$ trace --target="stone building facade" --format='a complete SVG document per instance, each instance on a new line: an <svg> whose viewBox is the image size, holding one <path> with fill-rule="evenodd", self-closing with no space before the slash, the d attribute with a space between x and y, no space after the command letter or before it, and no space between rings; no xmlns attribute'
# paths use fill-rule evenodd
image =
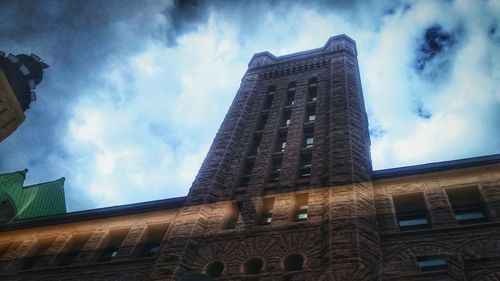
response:
<svg viewBox="0 0 500 281"><path fill-rule="evenodd" d="M43 75L43 70L50 66L41 61L41 58L33 54L29 56L24 54L16 55L11 54L7 55L0 51L0 143L14 132L24 121L26 117L24 113L29 108L32 101L36 100L35 90L36 86L41 82Z"/></svg>
<svg viewBox="0 0 500 281"><path fill-rule="evenodd" d="M355 42L344 34L330 38L323 48L278 57L266 52L254 55L230 109L187 196L178 198L73 213L43 218L16 221L0 227L1 280L326 280L500 280L500 155L377 171L372 171L368 127L359 75Z"/></svg>

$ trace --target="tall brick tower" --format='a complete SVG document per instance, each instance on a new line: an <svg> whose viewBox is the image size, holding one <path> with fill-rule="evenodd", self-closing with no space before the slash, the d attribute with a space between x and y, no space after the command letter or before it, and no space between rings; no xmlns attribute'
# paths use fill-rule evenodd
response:
<svg viewBox="0 0 500 281"><path fill-rule="evenodd" d="M323 48L277 57L267 52L255 54L251 59L239 89L188 195L187 200L167 235L152 273L153 280L180 280L195 272L224 280L379 280L380 254L372 186L370 181L371 169L369 134L357 61L356 43L344 34L330 38Z"/></svg>

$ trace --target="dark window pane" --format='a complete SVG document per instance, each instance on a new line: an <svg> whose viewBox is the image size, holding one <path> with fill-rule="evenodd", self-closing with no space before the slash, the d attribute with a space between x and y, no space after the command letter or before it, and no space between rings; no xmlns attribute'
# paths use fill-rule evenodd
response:
<svg viewBox="0 0 500 281"><path fill-rule="evenodd" d="M224 269L224 264L221 262L214 262L207 266L207 274L212 277L217 278L221 276Z"/></svg>
<svg viewBox="0 0 500 281"><path fill-rule="evenodd" d="M250 275L256 274L260 274L263 266L263 262L262 259L258 258L253 258L245 262L245 268L244 273Z"/></svg>
<svg viewBox="0 0 500 281"><path fill-rule="evenodd" d="M439 257L418 257L417 260L418 267L423 271L428 271L446 269L448 265L448 263L446 259Z"/></svg>
<svg viewBox="0 0 500 281"><path fill-rule="evenodd" d="M397 218L399 226L401 230L406 230L429 227L430 225L428 217L426 205L424 200L423 193L414 193L410 194L406 194L393 196L393 200Z"/></svg>
<svg viewBox="0 0 500 281"><path fill-rule="evenodd" d="M288 256L285 261L285 271L298 271L302 270L304 262L304 259L302 255L298 254L293 254L289 256Z"/></svg>
<svg viewBox="0 0 500 281"><path fill-rule="evenodd" d="M475 187L468 187L464 188L449 189L446 191L451 204L454 211L456 220L461 224L465 224L483 222L488 220L478 189Z"/></svg>

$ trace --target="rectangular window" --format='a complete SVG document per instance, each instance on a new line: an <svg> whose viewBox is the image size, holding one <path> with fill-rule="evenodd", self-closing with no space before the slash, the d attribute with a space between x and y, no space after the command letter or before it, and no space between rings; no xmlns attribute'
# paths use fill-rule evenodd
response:
<svg viewBox="0 0 500 281"><path fill-rule="evenodd" d="M310 129L304 131L304 142L303 147L306 148L312 148L314 143L314 131Z"/></svg>
<svg viewBox="0 0 500 281"><path fill-rule="evenodd" d="M268 198L264 198L263 203L263 207L261 216L260 220L260 224L262 225L266 225L271 224L272 220L272 215L274 204L274 197L270 197Z"/></svg>
<svg viewBox="0 0 500 281"><path fill-rule="evenodd" d="M48 238L40 239L33 245L27 254L23 261L22 268L23 269L28 269L33 268L36 264L44 255L49 248L51 246L55 239L55 237L51 237L53 238Z"/></svg>
<svg viewBox="0 0 500 281"><path fill-rule="evenodd" d="M269 178L269 183L275 183L279 181L281 172L282 157L281 156L279 157L274 157L272 160L272 167Z"/></svg>
<svg viewBox="0 0 500 281"><path fill-rule="evenodd" d="M417 264L421 271L427 271L442 270L447 268L448 267L448 263L446 259L439 257L434 257L417 257Z"/></svg>
<svg viewBox="0 0 500 281"><path fill-rule="evenodd" d="M254 137L252 141L251 150L250 148L249 156L253 156L257 154L260 149L260 147L262 136L261 134L256 134L258 135L254 135Z"/></svg>
<svg viewBox="0 0 500 281"><path fill-rule="evenodd" d="M397 195L393 196L393 200L397 218L399 226L401 230L408 230L412 229L425 228L430 226L428 216L426 205L424 200L423 193L419 192L420 193L416 193Z"/></svg>
<svg viewBox="0 0 500 281"><path fill-rule="evenodd" d="M250 175L253 169L255 162L255 160L254 159L250 159L246 161L245 164L243 172L244 175Z"/></svg>
<svg viewBox="0 0 500 281"><path fill-rule="evenodd" d="M298 221L306 221L308 217L308 194L306 193L304 194L296 194L295 199L296 210L295 213L295 220Z"/></svg>
<svg viewBox="0 0 500 281"><path fill-rule="evenodd" d="M9 242L1 244L0 245L0 262L3 263L7 264L10 259L7 258L10 258L6 255L9 253L9 249L11 251L15 251L19 246L20 244L21 243L17 241L15 242ZM1 267L0 269L0 273L2 271Z"/></svg>
<svg viewBox="0 0 500 281"><path fill-rule="evenodd" d="M4 244L0 244L0 260L2 260L2 257L8 252L12 245L12 243L2 243Z"/></svg>
<svg viewBox="0 0 500 281"><path fill-rule="evenodd" d="M250 175L242 175L242 177L241 177L239 186L244 187L249 185L250 177Z"/></svg>
<svg viewBox="0 0 500 281"><path fill-rule="evenodd" d="M290 126L291 122L291 111L289 110L284 110L282 116L281 127L285 127Z"/></svg>
<svg viewBox="0 0 500 281"><path fill-rule="evenodd" d="M274 96L275 95L268 95L270 94L266 95L266 98L264 108L265 110L270 108L272 104Z"/></svg>
<svg viewBox="0 0 500 281"><path fill-rule="evenodd" d="M257 130L264 130L268 119L268 114L266 113L262 113L260 116L257 128Z"/></svg>
<svg viewBox="0 0 500 281"><path fill-rule="evenodd" d="M299 178L309 178L311 175L311 168L312 158L311 153L303 153L305 154L301 154L300 165L299 174Z"/></svg>
<svg viewBox="0 0 500 281"><path fill-rule="evenodd" d="M267 91L265 100L264 109L269 109L271 107L274 97L275 90L275 86L270 86Z"/></svg>
<svg viewBox="0 0 500 281"><path fill-rule="evenodd" d="M61 254L57 257L57 261L58 265L63 266L70 265L76 258L81 252L83 248L89 239L92 233L85 233L83 234L77 234L72 236L63 250Z"/></svg>
<svg viewBox="0 0 500 281"><path fill-rule="evenodd" d="M315 102L317 99L317 78L311 78L310 80L309 78L308 92L308 96L307 101L310 102Z"/></svg>
<svg viewBox="0 0 500 281"><path fill-rule="evenodd" d="M155 256L159 253L162 242L169 226L167 222L162 224L158 224L152 225L147 226L147 229L145 234L145 238L141 244L136 248L136 252L135 257L151 257Z"/></svg>
<svg viewBox="0 0 500 281"><path fill-rule="evenodd" d="M461 224L465 224L483 222L488 220L478 189L475 187L467 187L465 188L458 188L450 189L446 190L448 197L454 211L456 220Z"/></svg>
<svg viewBox="0 0 500 281"><path fill-rule="evenodd" d="M238 220L242 206L242 202L232 202L231 205L231 209L226 222L226 229L232 229L236 228Z"/></svg>
<svg viewBox="0 0 500 281"><path fill-rule="evenodd" d="M114 230L109 232L106 241L105 245L101 250L100 254L97 260L97 262L106 262L111 260L118 255L118 251L126 236L128 232L128 229L121 229L119 230Z"/></svg>
<svg viewBox="0 0 500 281"><path fill-rule="evenodd" d="M278 135L278 137L275 152L282 152L285 150L287 141L287 132L283 132Z"/></svg>
<svg viewBox="0 0 500 281"><path fill-rule="evenodd" d="M288 82L287 97L285 104L286 106L290 106L294 104L295 100L295 95L296 83L294 82L290 82L289 84Z"/></svg>
<svg viewBox="0 0 500 281"><path fill-rule="evenodd" d="M287 99L285 104L286 106L290 106L294 104L295 100L295 92L293 91L289 91L287 94Z"/></svg>
<svg viewBox="0 0 500 281"><path fill-rule="evenodd" d="M304 121L309 122L314 122L316 118L315 119L316 112L314 111L316 111L314 107L309 107L311 108L307 108L306 115L306 120Z"/></svg>
<svg viewBox="0 0 500 281"><path fill-rule="evenodd" d="M314 78L310 78L308 82L309 84L309 88L312 88L317 87L317 77L312 77Z"/></svg>
<svg viewBox="0 0 500 281"><path fill-rule="evenodd" d="M240 181L240 186L248 186L249 180L250 180L250 176L254 166L255 162L255 160L253 159L247 159L245 162L243 169L242 174Z"/></svg>

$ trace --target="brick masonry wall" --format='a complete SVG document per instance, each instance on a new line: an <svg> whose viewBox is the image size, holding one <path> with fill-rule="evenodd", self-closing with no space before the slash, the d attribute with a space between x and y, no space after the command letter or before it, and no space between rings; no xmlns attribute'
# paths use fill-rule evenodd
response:
<svg viewBox="0 0 500 281"><path fill-rule="evenodd" d="M465 169L380 180L374 182L308 189L309 199L308 221L294 221L292 204L296 191L276 193L272 225L256 225L254 221L245 222L241 215L235 229L224 229L224 219L230 210L231 201L222 201L205 205L212 212L207 215L210 228L200 236L192 236L190 240L197 245L184 265L186 271L204 272L208 264L215 261L222 261L226 267L220 280L241 280L249 277L242 273L243 264L250 258L259 257L264 261L263 273L257 276L262 280L376 280L379 276L381 280L498 280L500 275L500 218L496 217L500 190L500 164ZM130 256L132 249L142 238L146 225L162 223L172 224L181 210L177 209L153 214L145 214L46 227L30 228L13 232L0 232L0 244L14 242L2 258L3 269L0 278L5 280L150 280L155 258L137 259ZM397 226L391 195L423 192L428 195L439 189L446 200L438 200L438 212L453 213L444 190L476 185L486 200L490 222L466 225L440 223L434 215L432 228L401 232ZM68 266L58 266L52 263L52 259L71 236L85 232L93 234L74 263ZM110 262L95 263L96 253L110 231L125 228L129 229L117 256ZM52 237L53 241L42 259L31 269L21 269L23 260L37 242ZM445 258L450 264L445 270L422 272L416 264L416 257L437 256ZM304 270L295 272L286 272L283 268L285 258L291 254L302 254L305 260ZM372 221L370 217L374 216L370 201L370 189L374 194L379 225L380 241L374 240ZM382 259L378 258L377 244L381 250ZM169 235L167 239L183 237ZM430 209L431 215L436 210Z"/></svg>
<svg viewBox="0 0 500 281"><path fill-rule="evenodd" d="M152 273L153 280L177 280L187 271L204 269L191 265L206 244L211 245L222 238L205 237L215 229L223 229L225 215L223 206L211 203L232 200L239 202L241 217L236 228L247 233L244 240L252 238L255 243L254 247L278 247L275 242L268 246L268 237L260 236L259 215L262 211L265 197L274 197L272 232L276 239L295 235L298 230L290 226L290 220L293 213L294 192L298 190L315 190L321 186L328 190L311 192L311 212L310 221L320 223L321 232L312 238L314 245L323 245L322 263L314 263L314 270L321 271L329 279L343 280L350 278L378 275L379 254L377 226L372 188L369 183L371 168L369 149L368 127L359 76L354 42L342 37L329 42L324 52L308 56L303 54L299 60L291 61L287 64L275 64L269 57L252 59L251 66L243 78L241 86L194 182L189 193L186 206L182 208ZM312 153L311 177L308 181L298 179L300 158L302 153ZM273 157L281 157L282 161L279 183L268 184ZM247 158L255 162L247 186L239 186L240 178ZM307 102L309 78L317 78L317 102ZM314 131L314 144L312 148L303 148L304 133L305 129ZM290 81L295 83L295 101L290 107L285 104ZM284 152L276 151L277 139L280 133L287 133L287 144ZM305 124L307 107L316 107L316 119L313 123ZM256 135L262 136L257 155L250 157L252 142ZM284 111L291 111L291 124L285 127L281 126ZM268 90L271 86L275 88L272 103L265 109ZM262 130L257 127L264 113L268 118ZM318 195L330 194L330 200L318 200ZM240 261L242 257L233 254L230 259ZM241 277L233 276L226 280L235 280ZM274 227L284 227L278 230Z"/></svg>
<svg viewBox="0 0 500 281"><path fill-rule="evenodd" d="M391 179L373 182L379 220L383 258L383 280L500 280L500 221L498 215L498 206L500 187L500 164L488 168L478 167L459 170ZM428 207L432 226L428 229L400 231L398 226L392 201L392 195L414 193L423 191ZM459 225L455 219L453 210L446 194L446 190L463 187L476 187L485 200L484 204L489 217L488 222L465 225ZM449 268L439 273L432 272L428 273L422 272L417 265L417 257L436 256L443 257L448 260Z"/></svg>
<svg viewBox="0 0 500 281"><path fill-rule="evenodd" d="M0 232L0 246L8 246L2 256L0 253L0 280L134 280L148 280L155 257L139 258L132 255L139 245L144 232L148 225L168 225L175 220L179 209L170 210L151 212L136 215L120 216L97 220L91 220L73 223ZM128 230L126 235L117 255L108 262L95 262L101 250L99 246L103 245L109 233L121 229ZM59 262L64 255L66 245L72 242L72 238L82 235L88 235L88 239L77 257L68 265L60 265ZM30 268L23 268L27 260L35 252L40 241L52 241L47 249L36 263Z"/></svg>
<svg viewBox="0 0 500 281"><path fill-rule="evenodd" d="M90 281L88 280L103 281L119 280L122 281L143 281L150 280L149 275L154 262L151 258L147 260L132 260L127 262L98 264L94 264L83 266L75 266L60 268L49 267L49 268L20 272L15 275L5 275L1 276L1 280L10 281L24 281L33 280L56 281L64 280L73 281Z"/></svg>

